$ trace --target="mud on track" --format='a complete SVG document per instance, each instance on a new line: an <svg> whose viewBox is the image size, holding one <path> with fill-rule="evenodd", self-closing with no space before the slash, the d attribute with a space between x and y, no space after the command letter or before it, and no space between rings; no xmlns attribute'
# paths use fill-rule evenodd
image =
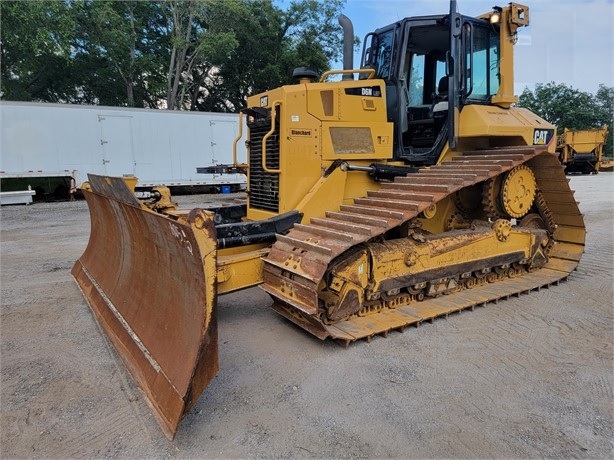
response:
<svg viewBox="0 0 614 460"><path fill-rule="evenodd" d="M614 353L613 288L614 174L571 177L588 231L586 252L577 271L559 286L504 301L367 342L358 342L346 350L331 342L320 342L269 310L270 300L258 287L223 297L219 301L220 372L181 425L173 443L166 440L141 396L97 326L69 271L88 243L89 219L85 202L46 203L0 208L1 317L0 330L0 456L4 458L97 457L215 458L244 457L393 457L397 458L542 457L611 458L614 454ZM176 197L182 207L194 207L211 200L211 196Z"/></svg>

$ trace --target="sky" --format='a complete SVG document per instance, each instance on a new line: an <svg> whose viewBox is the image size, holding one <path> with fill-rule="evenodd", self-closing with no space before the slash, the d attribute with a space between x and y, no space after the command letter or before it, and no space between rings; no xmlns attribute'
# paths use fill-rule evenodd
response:
<svg viewBox="0 0 614 460"><path fill-rule="evenodd" d="M534 89L535 84L554 82L563 83L576 89L594 94L601 83L614 88L614 0L525 0L520 2L528 6L530 23L528 27L519 28L519 38L515 51L515 94L520 95L525 88ZM369 32L409 16L417 16L429 14L446 14L449 10L449 0L347 0L342 12L352 20L355 34L361 39L361 50L364 36ZM498 3L492 0L457 0L459 13L475 16L488 12L495 5L506 6L507 0ZM360 51L354 56L354 65L358 67L360 60Z"/></svg>

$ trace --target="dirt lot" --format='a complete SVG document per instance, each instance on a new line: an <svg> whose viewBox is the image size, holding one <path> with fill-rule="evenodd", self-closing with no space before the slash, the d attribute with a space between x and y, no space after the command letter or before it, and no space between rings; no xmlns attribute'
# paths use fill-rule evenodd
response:
<svg viewBox="0 0 614 460"><path fill-rule="evenodd" d="M3 207L1 211L1 457L97 457L184 458L276 457L351 458L362 457L419 458L513 457L518 458L610 458L614 457L613 370L613 281L613 173L571 178L588 230L587 248L579 269L563 284L438 321L344 349L335 344L314 339L270 310L270 298L257 288L220 298L220 372L181 425L175 441L168 442L114 352L101 333L70 274L71 266L84 250L90 230L85 201ZM210 196L177 197L181 205L199 205Z"/></svg>

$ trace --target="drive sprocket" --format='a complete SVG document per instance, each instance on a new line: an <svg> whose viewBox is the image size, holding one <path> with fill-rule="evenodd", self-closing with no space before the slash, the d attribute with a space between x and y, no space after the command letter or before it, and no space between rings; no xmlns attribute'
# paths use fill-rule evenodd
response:
<svg viewBox="0 0 614 460"><path fill-rule="evenodd" d="M508 172L505 177L502 183L501 194L501 203L505 212L511 217L516 218L520 218L528 213L534 201L537 187L534 174L528 166L521 164Z"/></svg>

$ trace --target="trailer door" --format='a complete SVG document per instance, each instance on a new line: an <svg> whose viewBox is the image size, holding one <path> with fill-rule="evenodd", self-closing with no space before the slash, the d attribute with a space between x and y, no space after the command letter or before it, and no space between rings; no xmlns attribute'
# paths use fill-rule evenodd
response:
<svg viewBox="0 0 614 460"><path fill-rule="evenodd" d="M98 115L98 120L100 124L102 159L102 163L105 169L105 174L113 176L135 175L135 160L133 147L132 130L132 117L124 116Z"/></svg>
<svg viewBox="0 0 614 460"><path fill-rule="evenodd" d="M233 158L233 144L236 137L237 125L237 120L214 119L209 121L211 132L211 145L210 154L211 158L205 158L206 162L210 160L212 165L219 164L232 164Z"/></svg>

